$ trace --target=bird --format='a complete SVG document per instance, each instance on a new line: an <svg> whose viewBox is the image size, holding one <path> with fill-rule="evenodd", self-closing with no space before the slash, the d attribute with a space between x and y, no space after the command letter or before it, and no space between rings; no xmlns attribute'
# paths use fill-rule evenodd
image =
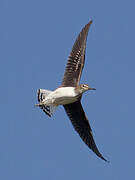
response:
<svg viewBox="0 0 135 180"><path fill-rule="evenodd" d="M83 109L81 102L82 97L83 93L89 90L96 90L96 88L92 88L87 84L80 84L80 80L85 61L85 59L86 43L89 29L92 23L91 19L82 29L77 38L72 48L70 55L69 55L64 75L64 77L61 84L58 88L53 91L44 89L38 89L37 94L38 104L35 104L35 106L39 107L50 117L52 116L58 106L61 105L63 106L67 115L71 121L72 124L75 130L79 135L80 137L84 142L97 156L103 160L108 162L99 151L97 147L95 142L90 124L88 119Z"/></svg>

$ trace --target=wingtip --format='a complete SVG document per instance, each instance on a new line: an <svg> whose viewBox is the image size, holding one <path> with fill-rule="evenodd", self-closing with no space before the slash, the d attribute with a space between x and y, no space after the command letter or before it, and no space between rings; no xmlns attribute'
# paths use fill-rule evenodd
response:
<svg viewBox="0 0 135 180"><path fill-rule="evenodd" d="M110 163L110 161L106 160L108 159L102 158L105 162Z"/></svg>
<svg viewBox="0 0 135 180"><path fill-rule="evenodd" d="M85 25L86 26L84 27L89 29L90 26L93 22L93 20L91 20Z"/></svg>
<svg viewBox="0 0 135 180"><path fill-rule="evenodd" d="M91 25L93 23L93 19L92 18L89 22Z"/></svg>
<svg viewBox="0 0 135 180"><path fill-rule="evenodd" d="M111 162L109 161L102 156L102 154L97 154L96 152L96 155L106 162L109 163Z"/></svg>
<svg viewBox="0 0 135 180"><path fill-rule="evenodd" d="M88 25L91 25L93 23L93 19L91 19L88 23Z"/></svg>

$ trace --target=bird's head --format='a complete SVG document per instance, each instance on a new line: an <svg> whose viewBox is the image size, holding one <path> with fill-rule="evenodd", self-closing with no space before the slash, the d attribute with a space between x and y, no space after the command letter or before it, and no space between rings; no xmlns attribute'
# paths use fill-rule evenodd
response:
<svg viewBox="0 0 135 180"><path fill-rule="evenodd" d="M96 90L96 88L92 88L90 87L86 84L80 84L79 86L80 88L80 90L83 94L85 91L92 90Z"/></svg>

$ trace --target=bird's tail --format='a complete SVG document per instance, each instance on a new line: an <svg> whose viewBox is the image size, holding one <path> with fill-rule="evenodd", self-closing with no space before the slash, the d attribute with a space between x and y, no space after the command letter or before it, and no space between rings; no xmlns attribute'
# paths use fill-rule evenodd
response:
<svg viewBox="0 0 135 180"><path fill-rule="evenodd" d="M56 106L50 105L49 106L44 104L44 102L46 98L52 91L43 89L38 89L37 93L37 97L39 104L36 104L36 106L40 107L50 118L54 112L56 108Z"/></svg>

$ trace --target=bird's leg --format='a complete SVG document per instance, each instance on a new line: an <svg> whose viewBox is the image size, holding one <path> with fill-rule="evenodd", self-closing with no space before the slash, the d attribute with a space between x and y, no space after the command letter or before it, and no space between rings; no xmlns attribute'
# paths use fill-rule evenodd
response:
<svg viewBox="0 0 135 180"><path fill-rule="evenodd" d="M35 104L36 107L39 107L41 105L39 104Z"/></svg>
<svg viewBox="0 0 135 180"><path fill-rule="evenodd" d="M43 103L45 102L40 102L39 104L35 104L35 106L40 107L45 104Z"/></svg>

